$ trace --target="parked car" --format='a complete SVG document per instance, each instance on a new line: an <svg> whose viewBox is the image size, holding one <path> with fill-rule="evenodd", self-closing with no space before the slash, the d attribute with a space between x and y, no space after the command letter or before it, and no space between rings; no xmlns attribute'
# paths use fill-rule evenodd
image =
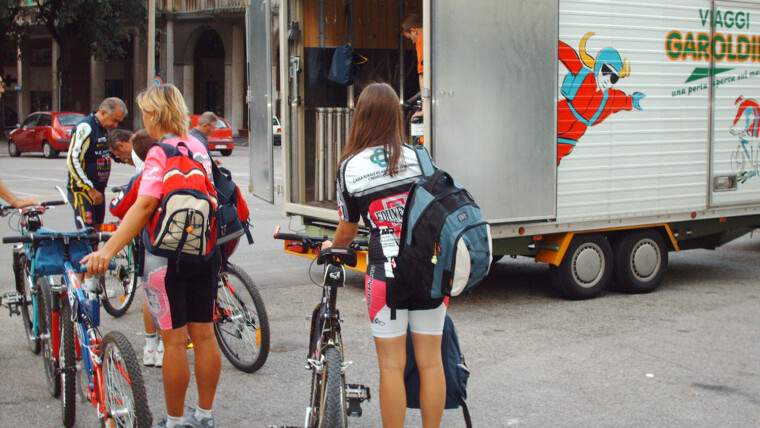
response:
<svg viewBox="0 0 760 428"><path fill-rule="evenodd" d="M209 151L219 151L222 156L230 156L234 149L234 145L232 127L226 119L219 117L216 126L216 130L208 137ZM200 115L191 115L191 127L195 127L198 123Z"/></svg>
<svg viewBox="0 0 760 428"><path fill-rule="evenodd" d="M36 112L31 114L8 135L8 148L10 156L15 157L28 152L42 152L45 158L56 158L60 152L68 151L70 138L74 128L85 115L74 112Z"/></svg>
<svg viewBox="0 0 760 428"><path fill-rule="evenodd" d="M278 146L281 144L282 129L281 124L277 116L272 116L273 136L273 145Z"/></svg>

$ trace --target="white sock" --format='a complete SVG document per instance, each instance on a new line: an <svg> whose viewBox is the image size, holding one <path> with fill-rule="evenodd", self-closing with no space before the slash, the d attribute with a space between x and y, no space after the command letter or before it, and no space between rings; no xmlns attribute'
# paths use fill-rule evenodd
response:
<svg viewBox="0 0 760 428"><path fill-rule="evenodd" d="M201 420L204 418L212 418L212 411L211 409L207 410L203 409L199 406L197 406L195 410L194 415L197 420Z"/></svg>
<svg viewBox="0 0 760 428"><path fill-rule="evenodd" d="M146 333L145 336L146 342L146 346L150 349L155 349L157 348L159 339L157 333L150 334Z"/></svg>
<svg viewBox="0 0 760 428"><path fill-rule="evenodd" d="M186 425L183 424L183 418L182 416L178 417L175 417L167 415L166 428L182 428Z"/></svg>

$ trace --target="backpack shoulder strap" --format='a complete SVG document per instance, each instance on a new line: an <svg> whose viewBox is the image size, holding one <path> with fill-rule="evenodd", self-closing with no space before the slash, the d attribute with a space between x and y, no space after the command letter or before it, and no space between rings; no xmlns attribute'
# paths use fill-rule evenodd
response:
<svg viewBox="0 0 760 428"><path fill-rule="evenodd" d="M432 176L435 172L436 168L428 152L423 145L413 145L412 147L417 155L418 161L423 175L427 177Z"/></svg>

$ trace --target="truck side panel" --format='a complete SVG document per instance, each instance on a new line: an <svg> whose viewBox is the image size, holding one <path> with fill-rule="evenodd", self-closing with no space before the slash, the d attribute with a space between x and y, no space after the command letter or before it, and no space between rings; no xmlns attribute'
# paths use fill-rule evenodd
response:
<svg viewBox="0 0 760 428"><path fill-rule="evenodd" d="M709 32L699 17L710 9L710 0L673 0L666 3L642 2L603 2L588 0L561 0L560 17L558 96L558 222L644 216L650 214L663 214L705 209L708 201L710 88L697 89L691 87L707 83L707 79L687 83L696 66L704 66L709 63L673 61L666 52L666 38L674 29L695 34Z"/></svg>

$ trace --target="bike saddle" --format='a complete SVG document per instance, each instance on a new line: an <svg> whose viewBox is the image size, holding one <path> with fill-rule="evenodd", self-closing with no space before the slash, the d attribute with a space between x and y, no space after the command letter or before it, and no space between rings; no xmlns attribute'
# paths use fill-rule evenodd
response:
<svg viewBox="0 0 760 428"><path fill-rule="evenodd" d="M357 257L355 251L349 248L336 248L332 247L321 251L317 261L318 264L331 263L331 262L351 267L355 267L357 263Z"/></svg>

